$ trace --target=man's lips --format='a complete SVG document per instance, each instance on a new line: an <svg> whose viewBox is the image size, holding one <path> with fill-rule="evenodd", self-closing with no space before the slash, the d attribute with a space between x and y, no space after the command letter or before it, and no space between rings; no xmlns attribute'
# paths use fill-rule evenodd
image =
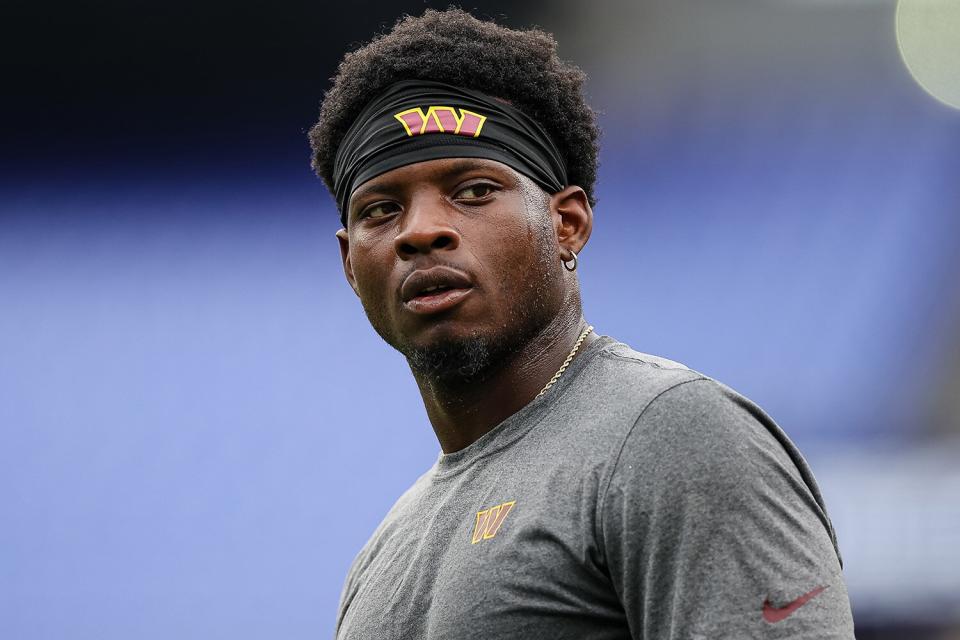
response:
<svg viewBox="0 0 960 640"><path fill-rule="evenodd" d="M414 271L406 278L401 287L400 296L406 309L417 314L430 314L446 310L456 305L472 291L473 283L467 275L453 268L442 266L436 266L428 269Z"/></svg>
<svg viewBox="0 0 960 640"><path fill-rule="evenodd" d="M415 297L404 303L405 307L410 311L416 314L428 314L437 313L449 309L458 304L461 300L470 295L472 289L457 288L440 291L436 291Z"/></svg>

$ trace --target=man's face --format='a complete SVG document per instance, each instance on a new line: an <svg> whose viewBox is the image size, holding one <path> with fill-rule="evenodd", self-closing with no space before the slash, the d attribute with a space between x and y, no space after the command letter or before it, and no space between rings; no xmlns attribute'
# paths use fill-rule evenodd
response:
<svg viewBox="0 0 960 640"><path fill-rule="evenodd" d="M543 329L557 315L564 300L564 275L549 197L531 181L500 162L483 159L452 158L427 161L391 170L357 187L350 199L347 230L337 232L347 277L357 293L373 327L384 340L406 356L412 368L430 378L449 382L478 380ZM421 290L431 283L433 275L452 290L425 293Z"/></svg>

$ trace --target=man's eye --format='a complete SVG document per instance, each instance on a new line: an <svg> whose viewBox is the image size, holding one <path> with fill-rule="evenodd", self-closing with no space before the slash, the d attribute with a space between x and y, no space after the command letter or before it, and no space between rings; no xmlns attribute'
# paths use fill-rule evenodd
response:
<svg viewBox="0 0 960 640"><path fill-rule="evenodd" d="M389 202L380 202L369 206L363 209L360 214L360 218L380 218L393 212L399 207L395 203Z"/></svg>
<svg viewBox="0 0 960 640"><path fill-rule="evenodd" d="M492 193L496 188L491 184L479 183L464 188L457 192L455 197L458 199L481 199L486 197Z"/></svg>

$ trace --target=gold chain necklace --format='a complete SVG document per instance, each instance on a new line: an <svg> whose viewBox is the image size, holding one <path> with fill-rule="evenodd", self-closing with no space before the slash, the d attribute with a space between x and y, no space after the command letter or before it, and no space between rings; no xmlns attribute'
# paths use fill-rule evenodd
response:
<svg viewBox="0 0 960 640"><path fill-rule="evenodd" d="M568 366L581 345L581 344L588 334L593 330L593 326L589 325L580 335L572 350L558 371L553 376L543 389L538 393L535 399L541 396L557 381Z"/></svg>

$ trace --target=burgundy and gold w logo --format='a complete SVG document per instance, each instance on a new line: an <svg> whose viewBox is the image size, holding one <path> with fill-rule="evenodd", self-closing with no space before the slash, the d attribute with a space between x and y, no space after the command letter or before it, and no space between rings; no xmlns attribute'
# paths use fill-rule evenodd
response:
<svg viewBox="0 0 960 640"><path fill-rule="evenodd" d="M471 541L473 545L482 540L493 538L497 533L503 522L515 504L515 501L511 501L477 512L476 520Z"/></svg>
<svg viewBox="0 0 960 640"><path fill-rule="evenodd" d="M394 115L403 126L408 136L414 136L429 133L451 133L471 137L478 137L487 117L464 109L457 109L447 106L429 106L425 114L422 108L418 107L400 112Z"/></svg>

